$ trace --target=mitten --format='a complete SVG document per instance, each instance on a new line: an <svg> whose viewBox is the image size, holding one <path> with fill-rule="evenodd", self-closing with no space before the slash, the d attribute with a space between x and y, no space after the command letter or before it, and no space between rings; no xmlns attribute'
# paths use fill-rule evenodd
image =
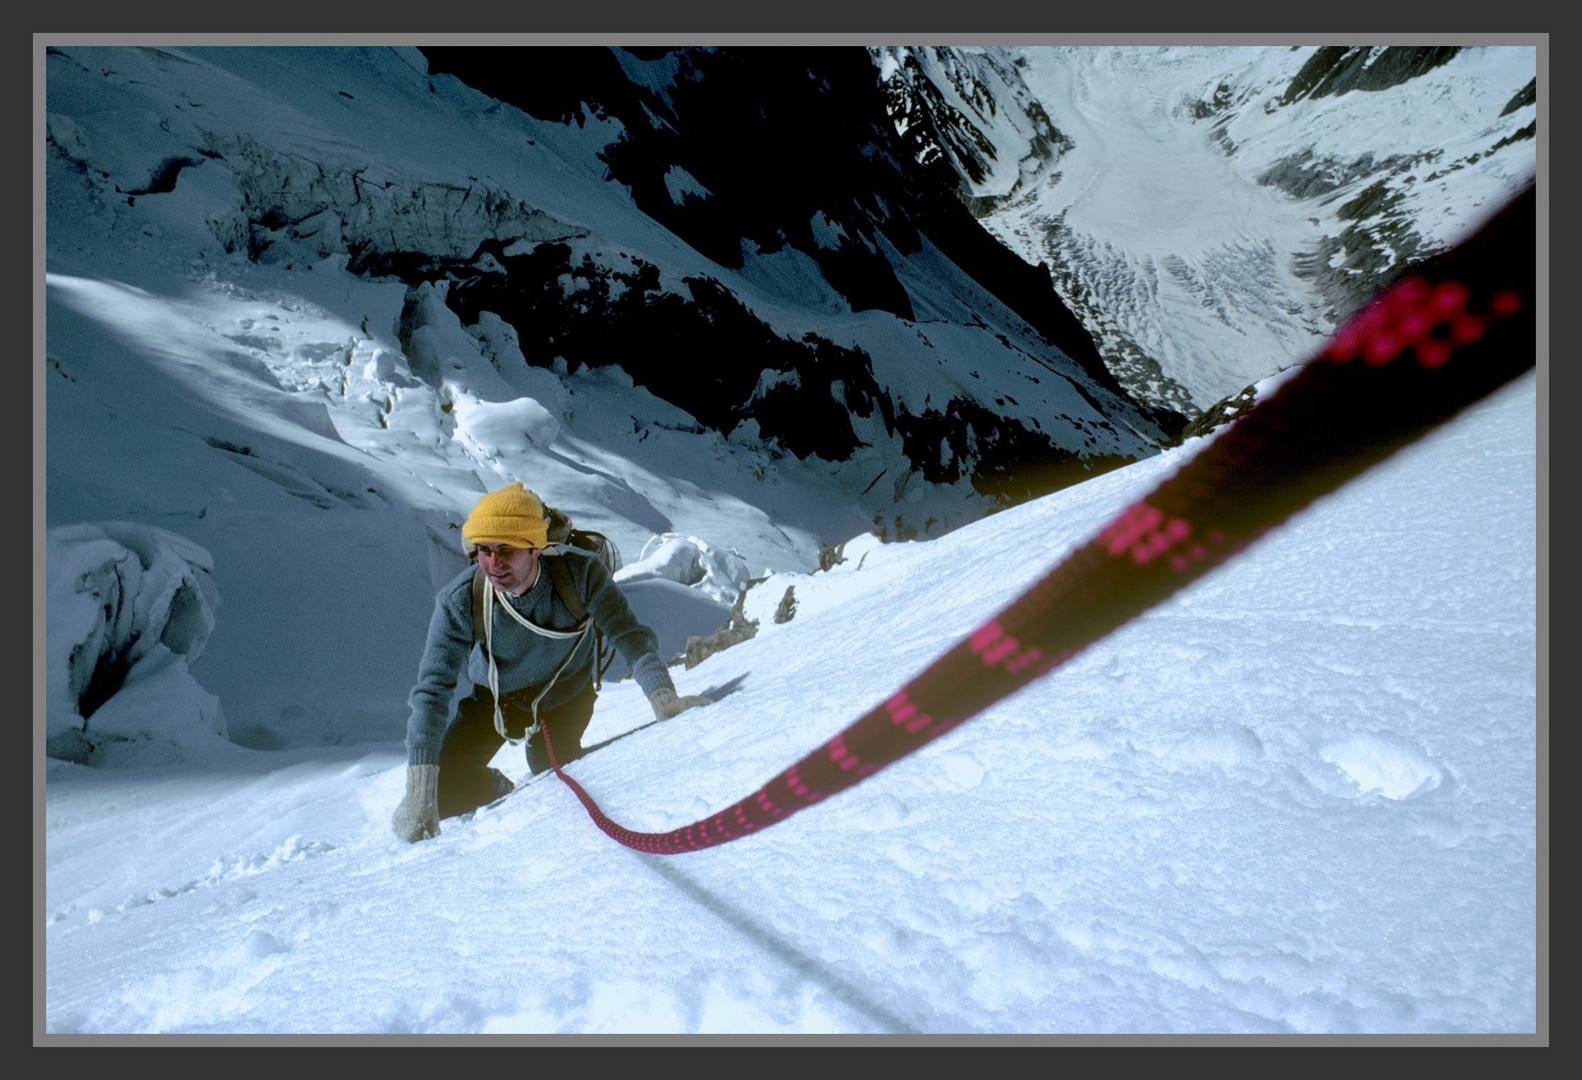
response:
<svg viewBox="0 0 1582 1080"><path fill-rule="evenodd" d="M396 836L409 843L439 835L438 786L439 766L434 764L409 765L407 772L405 796L393 815L392 823Z"/></svg>
<svg viewBox="0 0 1582 1080"><path fill-rule="evenodd" d="M696 695L678 696L675 690L669 687L663 687L650 694L650 700L656 719L661 720L669 719L689 708L711 704L711 700L705 697Z"/></svg>

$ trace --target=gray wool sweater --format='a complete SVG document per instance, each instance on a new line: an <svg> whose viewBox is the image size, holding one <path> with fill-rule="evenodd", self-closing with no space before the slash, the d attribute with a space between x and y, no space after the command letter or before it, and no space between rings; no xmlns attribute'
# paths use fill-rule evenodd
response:
<svg viewBox="0 0 1582 1080"><path fill-rule="evenodd" d="M474 640L470 591L474 568L469 566L438 591L415 686L410 693L406 742L409 765L437 764L454 692L464 665L473 684L488 686L487 660L482 643ZM501 695L545 685L565 663L565 674L547 691L539 707L545 711L576 696L592 681L593 634L577 639L549 639L532 632L503 611L494 611L493 646ZM662 688L675 689L668 672L658 653L657 636L638 620L602 562L592 554L576 548L561 547L541 558L563 558L594 622L629 664L634 678L647 696ZM525 595L505 598L520 614L541 628L572 630L577 623L557 594L546 565ZM566 663L573 648L578 654Z"/></svg>

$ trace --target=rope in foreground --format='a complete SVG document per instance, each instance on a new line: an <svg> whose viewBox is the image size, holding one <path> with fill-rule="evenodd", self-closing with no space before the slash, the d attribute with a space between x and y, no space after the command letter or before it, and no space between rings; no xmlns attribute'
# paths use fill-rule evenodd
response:
<svg viewBox="0 0 1582 1080"><path fill-rule="evenodd" d="M1283 521L1536 365L1536 195L1530 185L1480 229L1382 292L1276 392L1235 421L1190 462L1108 523L1096 536L878 706L737 804L684 828L662 833L635 832L610 820L577 781L563 772L546 736L551 764L603 832L626 847L667 856L716 846L764 829L871 776L1056 668L1132 618L1224 563Z"/></svg>

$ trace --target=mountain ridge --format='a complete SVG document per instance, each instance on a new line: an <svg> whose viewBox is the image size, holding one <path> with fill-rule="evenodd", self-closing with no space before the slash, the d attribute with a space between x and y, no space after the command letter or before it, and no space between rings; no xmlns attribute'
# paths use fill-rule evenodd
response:
<svg viewBox="0 0 1582 1080"><path fill-rule="evenodd" d="M137 287L211 288L236 260L323 297L349 320L348 340L311 346L364 365L309 380L255 328L226 333L225 378L252 371L265 393L291 396L268 411L370 453L388 453L397 431L451 433L458 410L538 400L573 434L574 398L615 373L665 406L633 405L627 433L575 431L622 455L663 432L700 436L714 448L682 478L756 501L764 484L807 482L829 492L829 511L786 525L838 544L864 523L887 538L925 537L1156 452L1180 438L1197 407L1183 381L1210 358L1226 399L1271 370L1303 358L1326 324L1315 300L1264 287L1297 276L1280 262L1318 259L1288 222L1207 250L1141 251L1124 218L1100 241L1055 186L1078 179L1097 129L1072 120L1067 99L1146 74L1177 88L1161 98L1198 148L1217 138L1255 164L1335 160L1333 124L1294 148L1288 127L1248 127L1249 110L1281 117L1360 91L1270 104L1306 66L1312 89L1337 84L1356 57L1270 50L735 49L463 48L473 65L493 56L513 78L514 106L468 85L416 48L141 48L57 46L46 49L48 213L104 226L91 248L51 247L54 272L124 273ZM922 111L898 115L890 65L929 56L934 97L977 125L957 141L999 154L966 188L928 148ZM637 542L667 515L582 466L567 494ZM201 433L220 463L256 466L262 440L237 431L235 416ZM289 489L364 505L342 463L326 458ZM451 445L465 490L488 488L506 460ZM1403 82L1489 70L1489 53L1462 50ZM1499 94L1504 126L1524 131L1537 93ZM532 469L559 468L548 434L519 434ZM1440 124L1454 133L1491 109L1485 87ZM1158 290L1174 281L1189 302L1161 324ZM1258 332L1254 371L1235 356L1236 338ZM1322 193L1332 201L1362 191L1362 175ZM1060 61L1065 93L1031 57ZM1404 197L1391 196L1394 219L1417 221ZM1156 339L1184 356L1153 359ZM88 370L55 355L57 373ZM1322 168L1288 166L1316 184ZM92 480L59 477L65 494ZM1483 177L1469 165L1445 175Z"/></svg>

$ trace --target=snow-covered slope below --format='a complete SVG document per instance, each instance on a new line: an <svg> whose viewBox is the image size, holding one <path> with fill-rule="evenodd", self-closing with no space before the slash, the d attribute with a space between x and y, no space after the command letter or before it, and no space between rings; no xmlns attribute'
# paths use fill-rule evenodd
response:
<svg viewBox="0 0 1582 1080"><path fill-rule="evenodd" d="M1108 1036L1291 1040L1547 1038L1544 787L1537 626L1535 380L1529 377L1293 520L1217 573L921 751L771 828L716 848L670 858L632 852L609 839L554 776L414 847L389 834L406 764L397 733L367 745L248 750L173 721L198 706L149 678L119 701L118 731L161 728L180 764L138 760L131 742L109 747L110 769L52 761L44 810L47 862L35 917L48 962L33 999L51 1037L358 1036L437 1040L471 1036ZM687 692L717 691L718 702L657 725L633 683L606 688L587 741L618 740L567 768L615 822L645 832L680 829L743 798L871 708L1148 491L1193 451L1190 444L924 543L855 543L829 572L785 575L748 595L771 603L794 585L799 611L783 624L759 607L760 634L676 677ZM316 701L318 725L344 731L364 702L346 679ZM327 662L347 653L347 625L298 624L309 654ZM404 649L397 622L359 630L362 652ZM347 545L378 542L372 514L351 521ZM496 759L515 778L526 774L518 748Z"/></svg>
<svg viewBox="0 0 1582 1080"><path fill-rule="evenodd" d="M966 198L990 230L1031 262L1045 264L1062 296L1092 331L1106 362L1140 398L1194 413L1299 359L1399 269L1445 246L1516 192L1537 170L1537 58L1533 46L1471 47L1080 46L874 51L897 118L922 156L950 162Z"/></svg>

